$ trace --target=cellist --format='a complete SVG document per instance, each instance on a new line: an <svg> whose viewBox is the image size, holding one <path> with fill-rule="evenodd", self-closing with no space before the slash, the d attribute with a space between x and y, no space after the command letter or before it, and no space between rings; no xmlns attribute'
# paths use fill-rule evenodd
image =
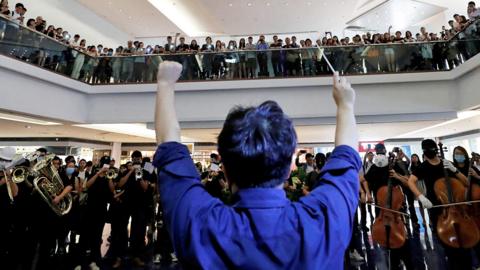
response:
<svg viewBox="0 0 480 270"><path fill-rule="evenodd" d="M437 238L437 220L442 211L441 208L430 209L435 205L439 205L442 203L438 201L434 190L435 182L444 177L444 168L452 178L454 177L462 182L463 185L467 186L467 177L455 168L454 164L447 160L441 160L438 156L438 151L439 149L435 141L428 139L423 141L422 142L422 149L425 157L425 161L420 166L417 170L413 172L407 183L417 199L425 208L429 209L430 222L433 236ZM439 241L444 246L445 254L448 258L448 269L461 269L463 270L472 268L472 260L470 250L452 248ZM426 187L426 195L423 195L418 189L416 185L417 179L424 179Z"/></svg>
<svg viewBox="0 0 480 270"><path fill-rule="evenodd" d="M374 197L376 203L378 203L377 193L380 188L388 185L389 178L393 178L394 180L392 184L395 186L402 186L407 184L408 178L402 175L403 171L396 163L391 171L389 167L389 161L385 146L382 144L377 144L375 147L376 154L373 160L373 164L366 174L363 176L372 189ZM402 260L407 269L414 269L410 259L407 241L405 243L401 248L394 249L390 248L390 269L402 269L400 262ZM380 209L376 207L376 216L380 214Z"/></svg>
<svg viewBox="0 0 480 270"><path fill-rule="evenodd" d="M480 171L474 164L474 156L470 160L468 153L464 147L458 146L453 149L453 159L455 167L460 171L463 175L468 176L469 182L469 188L467 192L467 201L475 200L479 200L480 180ZM480 216L479 218L480 210L480 204L473 204L470 209L472 216L476 222L477 226L480 226ZM480 258L480 242L474 248L477 258Z"/></svg>

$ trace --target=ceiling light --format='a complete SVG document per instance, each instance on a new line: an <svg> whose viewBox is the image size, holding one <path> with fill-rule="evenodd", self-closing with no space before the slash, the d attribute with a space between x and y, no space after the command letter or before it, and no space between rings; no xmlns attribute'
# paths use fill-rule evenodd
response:
<svg viewBox="0 0 480 270"><path fill-rule="evenodd" d="M231 7L234 5L231 3L229 3L228 6Z"/></svg>
<svg viewBox="0 0 480 270"><path fill-rule="evenodd" d="M247 6L251 7L252 5L252 3L247 3Z"/></svg>
<svg viewBox="0 0 480 270"><path fill-rule="evenodd" d="M12 114L0 113L0 119L8 120L11 121L27 123L41 125L62 125L62 124L54 122L46 121L39 119L28 117L13 115Z"/></svg>
<svg viewBox="0 0 480 270"><path fill-rule="evenodd" d="M266 4L266 6L270 6L271 5L268 1Z"/></svg>
<svg viewBox="0 0 480 270"><path fill-rule="evenodd" d="M153 139L155 138L155 131L147 128L146 124L87 124L85 125L76 125L74 126L85 128L98 130L129 135Z"/></svg>
<svg viewBox="0 0 480 270"><path fill-rule="evenodd" d="M310 6L313 4L311 2L307 2L307 5Z"/></svg>

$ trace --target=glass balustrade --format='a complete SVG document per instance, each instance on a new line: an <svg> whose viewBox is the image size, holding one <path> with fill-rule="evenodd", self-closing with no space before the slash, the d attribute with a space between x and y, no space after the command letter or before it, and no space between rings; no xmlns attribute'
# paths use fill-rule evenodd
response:
<svg viewBox="0 0 480 270"><path fill-rule="evenodd" d="M480 23L474 23L448 41L381 44L353 46L335 46L323 47L258 50L215 50L212 45L211 50L198 52L149 54L137 53L138 55L124 56L92 57L87 53L77 50L43 34L21 26L0 16L0 54L15 58L85 83L96 84L155 83L158 66L162 61L176 61L183 65L181 81L221 80L230 80L307 77L328 75L332 73L325 57L330 61L334 69L345 75L358 75L392 73L450 71L480 52Z"/></svg>

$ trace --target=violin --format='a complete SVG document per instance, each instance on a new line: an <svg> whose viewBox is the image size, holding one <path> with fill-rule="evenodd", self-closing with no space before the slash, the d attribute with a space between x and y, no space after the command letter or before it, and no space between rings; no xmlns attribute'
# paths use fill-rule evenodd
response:
<svg viewBox="0 0 480 270"><path fill-rule="evenodd" d="M472 181L472 177L470 173L469 173L468 178L469 188L467 192L466 201L475 201L480 200L480 186L479 184ZM480 205L476 203L471 205L468 210L469 213L477 225L477 227L480 231ZM472 159L469 165L469 172L472 170L475 156L479 155L475 153L472 153Z"/></svg>
<svg viewBox="0 0 480 270"><path fill-rule="evenodd" d="M444 207L437 221L437 230L438 236L443 243L454 248L472 248L479 242L479 231L476 223L470 216L467 210L468 206L459 204L461 205L448 206ZM449 177L447 170L444 168L444 178L438 179L434 185L434 191L437 198L442 204L448 204L465 202L466 189L458 179L453 177ZM444 157L443 144L439 143L442 161L443 163Z"/></svg>
<svg viewBox="0 0 480 270"><path fill-rule="evenodd" d="M393 187L393 180L391 176L388 181L388 185L380 188L377 192L377 205L379 206L380 212L376 218L372 227L372 237L379 245L388 249L392 249L401 248L404 244L406 240L406 235L407 235L402 214L399 210L403 207L405 197L401 187L398 185ZM393 169L394 161L395 156L390 156L389 161L389 171Z"/></svg>

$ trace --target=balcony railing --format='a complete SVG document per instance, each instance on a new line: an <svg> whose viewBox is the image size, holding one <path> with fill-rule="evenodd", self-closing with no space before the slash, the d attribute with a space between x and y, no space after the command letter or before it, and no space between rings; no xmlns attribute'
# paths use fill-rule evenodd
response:
<svg viewBox="0 0 480 270"><path fill-rule="evenodd" d="M155 83L159 63L166 60L177 61L183 65L181 81L257 79L262 78L292 78L328 75L332 73L321 52L330 60L334 69L349 75L357 75L394 73L450 71L480 52L480 22L473 23L453 39L446 41L411 43L400 43L348 46L338 46L303 48L256 50L235 50L229 49L218 51L211 46L208 50L199 52L177 53L149 54L126 56L115 56L95 57L64 44L43 34L22 26L3 17L0 17L0 54L15 58L76 80L93 85L104 84Z"/></svg>

